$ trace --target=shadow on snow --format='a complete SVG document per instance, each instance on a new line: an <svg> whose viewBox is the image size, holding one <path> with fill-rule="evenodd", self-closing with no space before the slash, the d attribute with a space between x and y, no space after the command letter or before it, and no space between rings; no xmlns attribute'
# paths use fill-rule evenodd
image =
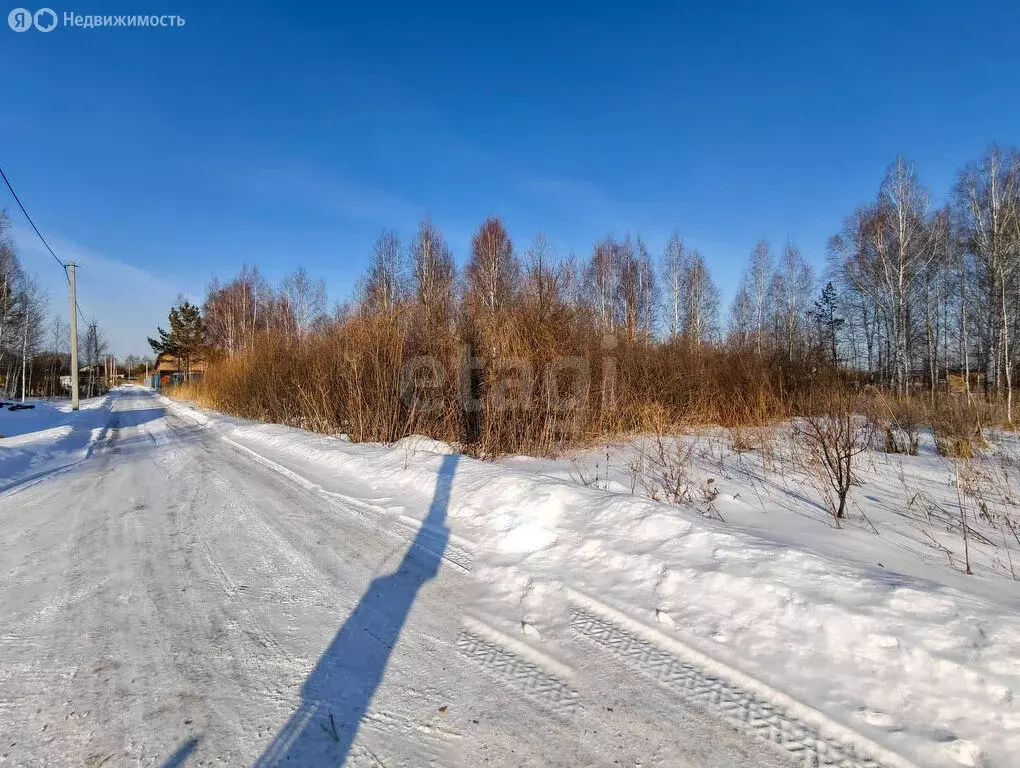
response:
<svg viewBox="0 0 1020 768"><path fill-rule="evenodd" d="M443 457L431 506L421 528L394 572L374 580L321 657L303 685L300 705L255 764L259 768L278 765L337 766L344 764L372 699L382 680L388 661L419 591L424 583L436 576L449 538L446 516L452 482L459 459L458 454Z"/></svg>
<svg viewBox="0 0 1020 768"><path fill-rule="evenodd" d="M110 431L139 426L163 418L167 410L162 407L115 411L114 406L119 398L112 393L100 406L66 413L35 428L18 432L19 436L56 427L69 427L68 432L50 443L17 445L0 455L0 494L30 484L71 468L90 458L97 446L101 445Z"/></svg>
<svg viewBox="0 0 1020 768"><path fill-rule="evenodd" d="M188 758L197 746L202 737L200 736L190 738L185 742L162 764L160 768L179 768L184 765Z"/></svg>

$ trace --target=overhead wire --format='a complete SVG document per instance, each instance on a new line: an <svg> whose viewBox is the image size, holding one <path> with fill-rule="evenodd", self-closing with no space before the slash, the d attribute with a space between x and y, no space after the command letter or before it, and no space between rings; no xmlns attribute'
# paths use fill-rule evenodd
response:
<svg viewBox="0 0 1020 768"><path fill-rule="evenodd" d="M5 172L0 167L0 175L20 209L36 234L46 249L52 257L61 267L64 273L65 279L70 285L70 278L68 272L68 265L59 258L44 237L25 207ZM87 325L88 322L76 298L75 307L78 315L82 322Z"/></svg>

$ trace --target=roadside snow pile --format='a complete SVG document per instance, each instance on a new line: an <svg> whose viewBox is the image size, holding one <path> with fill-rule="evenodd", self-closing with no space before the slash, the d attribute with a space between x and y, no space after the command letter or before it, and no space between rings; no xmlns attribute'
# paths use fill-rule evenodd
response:
<svg viewBox="0 0 1020 768"><path fill-rule="evenodd" d="M628 637L661 637L658 646L631 646L643 658L672 643L729 671L745 690L764 699L800 702L789 707L824 718L906 759L881 765L1012 766L1020 750L1020 589L987 548L973 552L975 576L961 574L957 533L943 516L957 492L946 483L957 471L930 451L917 457L871 454L862 465L851 518L837 530L811 480L776 456L732 451L717 434L702 454L691 453L690 480L698 495L676 506L650 500L637 474L642 446L628 443L555 461L519 458L491 464L459 457L445 523L452 531L451 543L471 548L473 585L465 609L467 624L479 618L573 669L578 676L598 676L598 667L571 638L574 606L594 601L629 621ZM450 447L419 437L392 446L358 445L281 426L255 424L174 404L174 410L196 416L220 436L299 480L387 515L421 520ZM988 487L984 514L1001 515ZM917 494L924 494L931 504L918 508Z"/></svg>
<svg viewBox="0 0 1020 768"><path fill-rule="evenodd" d="M642 438L553 460L515 457L503 461L506 466L595 489L601 501L576 518L571 571L582 575L590 590L641 620L681 629L689 644L784 691L925 765L1014 765L1020 750L1020 708L1014 699L1020 683L1020 544L1015 531L1020 512L1020 449L1016 436L998 433L975 461L954 462L937 454L931 436L922 436L918 457L872 450L859 457L849 516L837 529L810 461L799 455L795 430L788 428L741 439L741 450L734 450L733 436L719 430L669 440L667 468L661 464L660 438ZM688 498L677 507L642 502L671 484L684 486ZM963 574L968 556L973 575Z"/></svg>
<svg viewBox="0 0 1020 768"><path fill-rule="evenodd" d="M11 438L32 433L42 432L49 429L62 426L66 420L66 414L48 402L30 400L23 405L20 401L12 401L0 399L0 438ZM15 410L9 410L12 405Z"/></svg>
<svg viewBox="0 0 1020 768"><path fill-rule="evenodd" d="M87 456L107 426L111 404L108 396L81 401L79 412L71 411L70 401L28 400L34 408L10 411L7 407L0 410L0 492L74 463Z"/></svg>

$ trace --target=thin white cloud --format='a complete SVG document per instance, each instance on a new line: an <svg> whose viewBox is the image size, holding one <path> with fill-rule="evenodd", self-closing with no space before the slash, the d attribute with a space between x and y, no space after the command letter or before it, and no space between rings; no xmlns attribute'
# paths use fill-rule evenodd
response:
<svg viewBox="0 0 1020 768"><path fill-rule="evenodd" d="M402 222L416 223L426 212L424 208L381 190L350 179L325 174L316 169L294 165L286 169L257 171L245 181L245 188L277 203L296 203L302 207L314 209L331 215L372 221L383 226L401 226Z"/></svg>
<svg viewBox="0 0 1020 768"><path fill-rule="evenodd" d="M166 325L169 308L181 293L194 301L198 292L188 291L146 270L99 253L65 238L50 235L47 239L60 259L77 263L77 301L87 319L95 317L110 343L112 353L121 357L131 354L146 354L150 352L146 337L155 334L156 325ZM48 294L50 314L65 318L70 314L68 286L63 272L30 229L18 226L12 232L16 247L25 270L36 277Z"/></svg>

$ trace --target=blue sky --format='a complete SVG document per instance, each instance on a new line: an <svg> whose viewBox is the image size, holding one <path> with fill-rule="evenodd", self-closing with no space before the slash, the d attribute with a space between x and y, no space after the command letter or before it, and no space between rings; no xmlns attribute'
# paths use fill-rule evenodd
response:
<svg viewBox="0 0 1020 768"><path fill-rule="evenodd" d="M178 13L187 23L176 29L57 29L49 33L0 31L2 165L60 257L81 261L80 304L104 324L118 354L138 353L178 292L200 298L211 275L229 276L247 261L278 278L300 263L326 279L332 299L347 296L383 226L409 236L422 214L432 214L461 260L471 232L486 215L501 214L521 248L541 229L561 253L582 252L605 233L641 233L655 252L674 228L703 252L728 298L756 238L796 242L815 265L823 264L825 242L852 208L873 196L885 168L899 152L913 160L936 201L946 194L957 169L993 141L1020 143L1020 3L877 2L609 4L499 3L244 4L179 2L111 3L82 0L56 14ZM59 312L66 302L62 277L12 209L24 262L49 288Z"/></svg>

